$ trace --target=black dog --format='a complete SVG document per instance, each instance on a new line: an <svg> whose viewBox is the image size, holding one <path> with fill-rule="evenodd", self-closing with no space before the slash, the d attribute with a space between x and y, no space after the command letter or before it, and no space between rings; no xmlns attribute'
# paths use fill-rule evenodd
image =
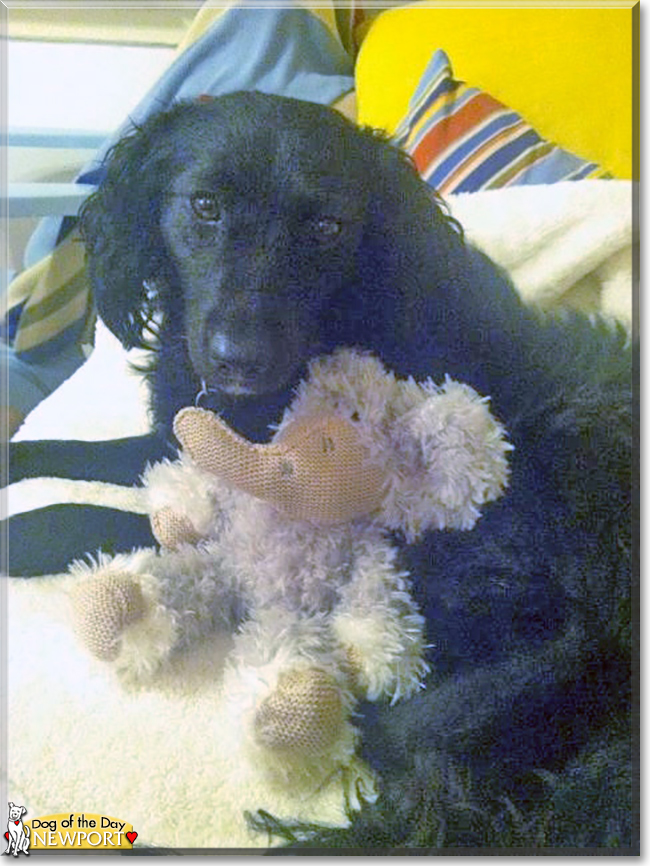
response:
<svg viewBox="0 0 650 866"><path fill-rule="evenodd" d="M545 318L523 305L504 272L470 246L405 156L377 133L359 129L331 110L299 101L250 93L176 106L120 142L109 157L105 182L83 209L82 224L97 307L103 319L126 346L150 346L155 435L144 441L114 444L123 459L99 450L98 462L76 470L78 476L111 479L108 463L122 467L117 480L135 479L146 458L153 460L173 447L169 425L176 411L200 398L248 437L264 440L288 401L310 358L344 344L369 349L400 376L441 379L448 373L490 396L492 411L505 423L514 446L510 488L469 533L434 533L420 546L403 548L402 559L415 579L415 594L428 620L432 674L423 694L395 707L364 705L359 720L366 757L381 776L382 796L355 816L349 831L281 826L262 813L251 820L300 846L412 848L471 847L635 847L631 765L631 609L633 470L632 355L622 331L572 315ZM24 443L14 456L17 473L41 474L52 453L44 443ZM72 474L64 458L76 459L75 446L63 446L57 474ZM92 548L88 525L82 522L84 551ZM67 535L68 559L80 553Z"/></svg>

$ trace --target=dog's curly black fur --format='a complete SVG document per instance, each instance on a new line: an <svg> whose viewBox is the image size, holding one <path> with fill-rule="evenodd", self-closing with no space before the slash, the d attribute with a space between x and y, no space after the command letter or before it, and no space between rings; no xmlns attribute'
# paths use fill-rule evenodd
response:
<svg viewBox="0 0 650 866"><path fill-rule="evenodd" d="M434 532L420 545L401 549L429 630L431 675L421 695L397 705L363 704L358 719L365 757L380 776L381 797L353 816L349 830L279 824L263 813L250 817L253 825L281 835L299 851L320 847L439 850L444 848L633 849L636 845L632 732L634 431L632 353L622 329L575 314L543 316L523 305L505 273L470 245L404 154L375 132L358 128L327 107L249 92L175 106L119 142L109 158L105 182L83 209L82 224L97 307L103 319L126 346L152 345L153 411L160 437L168 437L172 416L204 389L204 404L221 412L244 434L262 440L285 406L310 357L342 344L370 349L400 376L443 378L446 372L490 396L492 411L505 423L514 447L510 488L470 532Z"/></svg>

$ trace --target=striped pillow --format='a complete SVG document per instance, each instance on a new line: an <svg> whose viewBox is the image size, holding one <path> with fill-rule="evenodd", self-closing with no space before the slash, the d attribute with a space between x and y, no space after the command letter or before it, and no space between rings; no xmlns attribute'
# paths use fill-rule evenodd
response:
<svg viewBox="0 0 650 866"><path fill-rule="evenodd" d="M543 184L588 178L606 178L612 176L595 163L584 160L543 139L520 115L483 91L454 79L450 61L444 50L436 50L410 102L408 114L400 123L395 134L397 141L412 157L421 175L441 194L467 192L513 185Z"/></svg>

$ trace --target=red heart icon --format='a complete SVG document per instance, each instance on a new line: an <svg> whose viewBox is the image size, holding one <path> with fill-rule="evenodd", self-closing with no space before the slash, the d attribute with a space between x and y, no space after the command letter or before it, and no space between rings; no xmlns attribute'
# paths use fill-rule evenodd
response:
<svg viewBox="0 0 650 866"><path fill-rule="evenodd" d="M17 819L14 823L15 823L16 826L17 824L18 826L19 822Z"/></svg>
<svg viewBox="0 0 650 866"><path fill-rule="evenodd" d="M6 839L8 840L9 838L9 834L8 832L4 832L6 833L4 834Z"/></svg>
<svg viewBox="0 0 650 866"><path fill-rule="evenodd" d="M138 835L138 833L134 831L128 831L127 830L126 835L127 838L132 845Z"/></svg>

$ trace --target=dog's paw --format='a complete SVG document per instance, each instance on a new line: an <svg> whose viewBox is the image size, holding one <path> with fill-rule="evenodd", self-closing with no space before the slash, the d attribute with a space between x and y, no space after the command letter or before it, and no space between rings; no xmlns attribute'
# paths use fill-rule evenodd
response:
<svg viewBox="0 0 650 866"><path fill-rule="evenodd" d="M258 743L271 750L289 753L297 756L314 757L327 753L339 739L346 722L345 703L340 689L334 678L324 671L316 668L290 671L280 676L277 687L262 703L255 716L255 736Z"/></svg>
<svg viewBox="0 0 650 866"><path fill-rule="evenodd" d="M119 655L121 638L125 629L144 618L147 608L140 584L133 580L129 575L116 573L83 581L72 589L71 598L76 633L89 652L102 661L115 661Z"/></svg>

